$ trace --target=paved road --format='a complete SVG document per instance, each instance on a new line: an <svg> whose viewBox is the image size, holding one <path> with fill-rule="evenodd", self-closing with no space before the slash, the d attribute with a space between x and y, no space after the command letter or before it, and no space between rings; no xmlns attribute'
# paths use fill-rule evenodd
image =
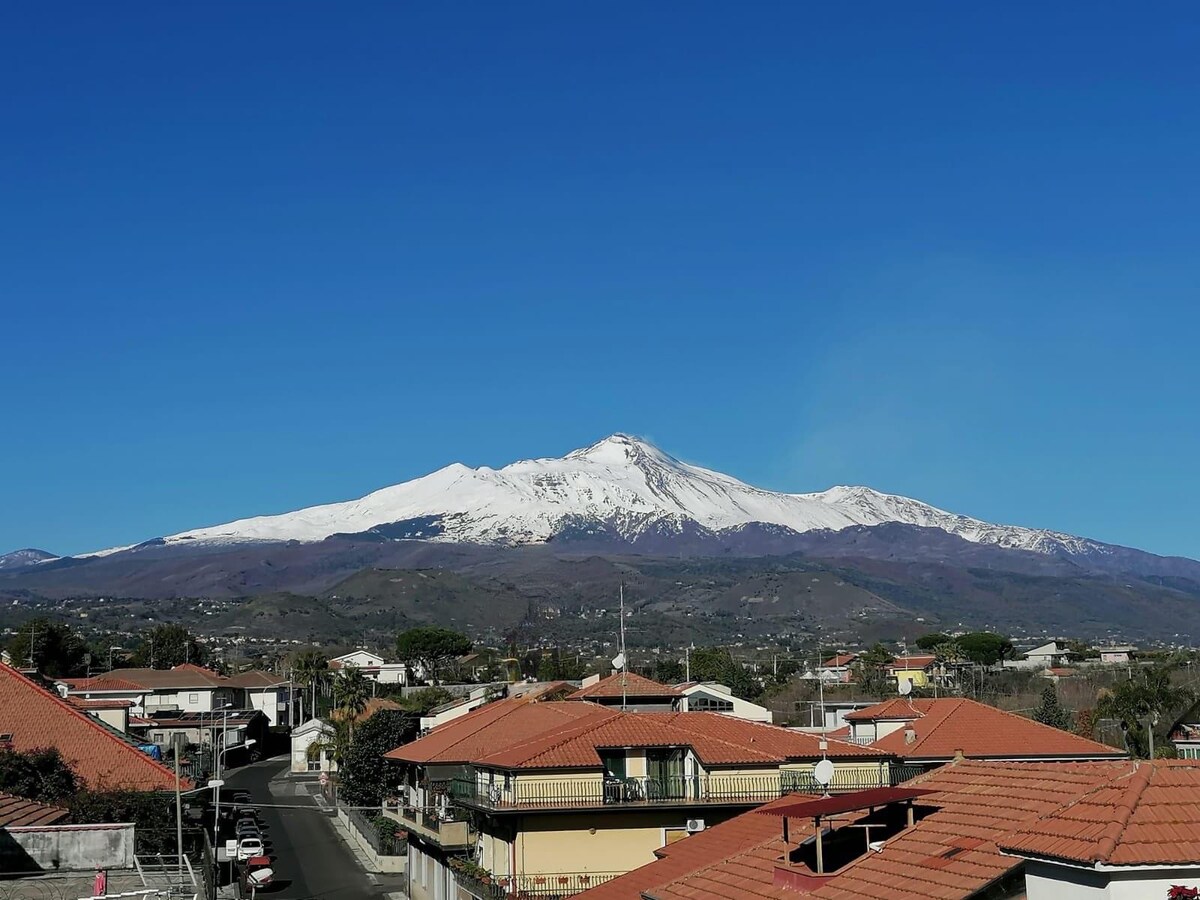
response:
<svg viewBox="0 0 1200 900"><path fill-rule="evenodd" d="M266 840L276 873L275 883L257 895L265 900L295 900L311 898L322 900L376 900L383 896L381 888L371 882L349 850L337 836L329 817L324 814L297 780L282 777L287 761L272 760L239 769L226 775L226 797L231 790L247 790L259 806ZM272 808L272 805L298 807L289 809Z"/></svg>

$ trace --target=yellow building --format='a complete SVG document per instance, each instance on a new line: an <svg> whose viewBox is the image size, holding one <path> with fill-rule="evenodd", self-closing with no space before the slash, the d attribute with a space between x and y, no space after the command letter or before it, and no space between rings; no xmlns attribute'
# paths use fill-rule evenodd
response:
<svg viewBox="0 0 1200 900"><path fill-rule="evenodd" d="M914 687L925 687L931 683L936 662L936 657L932 655L911 655L896 657L887 667L889 675L895 678L898 686L907 680Z"/></svg>
<svg viewBox="0 0 1200 900"><path fill-rule="evenodd" d="M653 860L657 849L791 791L822 792L813 768L825 756L831 761L830 792L891 785L891 755L874 749L708 712L625 712L588 702L516 698L496 702L386 755L397 767L397 798L386 809L409 833L409 895L416 900L463 900L493 896L498 889L528 897L572 895Z"/></svg>

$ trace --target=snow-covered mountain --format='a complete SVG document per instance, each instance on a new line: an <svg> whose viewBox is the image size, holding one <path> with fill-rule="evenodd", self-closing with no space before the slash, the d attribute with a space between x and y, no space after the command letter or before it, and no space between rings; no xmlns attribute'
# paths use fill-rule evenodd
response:
<svg viewBox="0 0 1200 900"><path fill-rule="evenodd" d="M0 555L0 571L7 570L13 570L56 559L55 555L46 551L34 548L25 548Z"/></svg>
<svg viewBox="0 0 1200 900"><path fill-rule="evenodd" d="M176 534L154 542L156 546L300 541L317 542L335 535L360 535L375 540L406 539L496 545L522 545L596 534L635 545L644 538L681 534L732 535L751 526L798 533L895 523L938 529L976 543L1063 556L1099 556L1112 551L1109 545L1054 532L993 524L941 510L921 502L860 487L834 487L819 493L787 494L758 489L729 476L676 460L647 442L618 433L563 457L520 461L497 470L453 464L424 477L377 491L360 499L308 508L280 515L257 517Z"/></svg>

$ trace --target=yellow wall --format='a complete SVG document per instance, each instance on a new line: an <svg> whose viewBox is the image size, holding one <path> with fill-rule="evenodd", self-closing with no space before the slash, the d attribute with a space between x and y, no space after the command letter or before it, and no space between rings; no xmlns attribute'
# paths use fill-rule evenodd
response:
<svg viewBox="0 0 1200 900"><path fill-rule="evenodd" d="M925 686L929 684L928 674L922 669L896 669L895 674L898 684L906 680L911 680L914 686Z"/></svg>

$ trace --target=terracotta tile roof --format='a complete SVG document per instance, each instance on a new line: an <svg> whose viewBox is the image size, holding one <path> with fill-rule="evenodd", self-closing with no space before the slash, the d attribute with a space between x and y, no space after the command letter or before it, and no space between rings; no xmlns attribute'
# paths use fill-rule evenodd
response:
<svg viewBox="0 0 1200 900"><path fill-rule="evenodd" d="M822 663L822 667L827 668L844 667L849 665L857 659L858 654L852 653L838 654Z"/></svg>
<svg viewBox="0 0 1200 900"><path fill-rule="evenodd" d="M660 698L680 696L683 692L679 687L662 684L635 673L616 673L593 684L580 689L568 697L572 700L606 698L619 698L623 695L629 698Z"/></svg>
<svg viewBox="0 0 1200 900"><path fill-rule="evenodd" d="M1051 858L1086 864L1129 865L1196 865L1200 860L1200 766L1195 761L1163 760L1133 764L1120 776L1000 840L1002 849L1025 856Z"/></svg>
<svg viewBox="0 0 1200 900"><path fill-rule="evenodd" d="M601 765L600 750L604 748L690 746L703 764L710 766L733 765L743 763L769 765L796 759L820 759L820 736L707 712L653 713L632 713L605 710L609 715L588 717L568 728L543 733L474 760L480 765L501 768L547 769L552 768L595 768ZM834 758L886 758L883 753L873 748L829 740L827 754ZM569 704L542 704L549 707Z"/></svg>
<svg viewBox="0 0 1200 900"><path fill-rule="evenodd" d="M582 718L618 714L589 703L561 703L539 702L538 698L554 688L552 683L545 691L534 691L486 704L461 717L436 727L428 734L385 754L385 758L416 763L469 763L491 752L503 749L552 729L562 729ZM519 725L514 717L520 713Z"/></svg>
<svg viewBox="0 0 1200 900"><path fill-rule="evenodd" d="M578 900L640 900L644 892L657 896L657 889L689 874L712 866L715 860L731 857L780 837L780 822L768 816L740 815L655 851L659 860L577 895ZM793 801L796 795L790 795L765 805L762 809ZM768 868L768 882L771 876Z"/></svg>
<svg viewBox="0 0 1200 900"><path fill-rule="evenodd" d="M927 667L936 662L936 656L931 655L912 655L896 657L886 667L892 670L907 670L922 669Z"/></svg>
<svg viewBox="0 0 1200 900"><path fill-rule="evenodd" d="M375 697L368 700L362 713L354 721L361 723L375 714L383 710L399 711L405 709L401 704L388 698ZM344 716L344 712L338 708L331 713L330 718L340 721Z"/></svg>
<svg viewBox="0 0 1200 900"><path fill-rule="evenodd" d="M68 817L69 811L63 808L45 804L0 792L0 828L7 827L50 825L57 823Z"/></svg>
<svg viewBox="0 0 1200 900"><path fill-rule="evenodd" d="M1123 758L1128 755L1123 751L966 698L894 700L847 715L848 720L859 722L872 719L911 719L910 724L874 741L871 746L910 760L950 760L960 751L967 757L1003 759L1092 758ZM910 730L916 734L911 744L906 734Z"/></svg>
<svg viewBox="0 0 1200 900"><path fill-rule="evenodd" d="M148 790L174 790L174 772L137 749L133 744L86 713L7 666L0 664L0 733L12 733L12 746L20 752L46 747L56 747L81 779L93 788Z"/></svg>
<svg viewBox="0 0 1200 900"><path fill-rule="evenodd" d="M251 689L259 689L278 686L284 686L288 685L288 679L284 676L260 670L249 670L237 674L226 679L225 683L232 686Z"/></svg>
<svg viewBox="0 0 1200 900"><path fill-rule="evenodd" d="M864 854L808 893L815 900L953 900L971 896L1022 865L1018 859L1000 854L996 839L1128 770L1129 763L1010 763L969 761L939 769L919 780L921 787L936 790L917 804L936 809L912 827L888 839L882 852ZM782 865L785 848L777 818L761 815L761 808L665 848L665 858L577 896L581 900L640 900L643 896L661 900L787 900L801 895L793 888L775 884L775 868ZM776 827L760 826L754 834L739 830L751 820L766 820ZM672 864L678 848L689 848L689 856ZM723 833L746 836L724 846ZM776 802L794 803L794 796Z"/></svg>
<svg viewBox="0 0 1200 900"><path fill-rule="evenodd" d="M90 710L105 710L128 709L132 707L133 702L128 700L114 699L86 699L69 695L67 702L71 705L81 709Z"/></svg>
<svg viewBox="0 0 1200 900"><path fill-rule="evenodd" d="M115 690L119 691L182 688L212 688L230 685L230 681L216 672L192 664L184 664L171 669L133 668L120 668L84 681L73 688L71 692Z"/></svg>

